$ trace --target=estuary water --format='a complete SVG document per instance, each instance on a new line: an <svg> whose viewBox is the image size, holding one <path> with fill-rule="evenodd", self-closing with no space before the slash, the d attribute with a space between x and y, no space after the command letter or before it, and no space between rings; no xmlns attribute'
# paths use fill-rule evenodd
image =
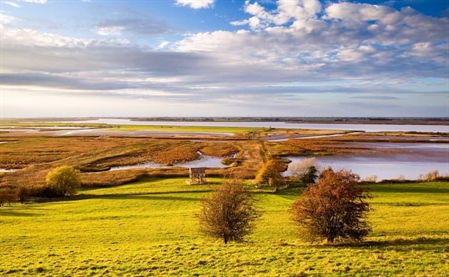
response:
<svg viewBox="0 0 449 277"><path fill-rule="evenodd" d="M377 180L394 179L400 179L417 180L421 176L431 171L438 170L440 176L449 175L449 143L359 143L354 146L378 149L400 150L400 152L385 153L380 151L372 154L356 155L340 155L321 157L315 158L321 169L330 166L335 170L343 169L350 170L359 175L363 179L376 176ZM305 157L286 157L293 161L289 165L289 170L294 163L302 161ZM288 171L284 174L289 175Z"/></svg>
<svg viewBox="0 0 449 277"><path fill-rule="evenodd" d="M391 132L395 131L412 132L440 132L445 133L449 132L449 126L439 125L404 125L382 124L346 124L342 123L336 124L325 124L303 123L268 122L208 122L186 121L132 121L128 119L102 119L82 121L76 121L82 123L110 124L113 125L137 125L160 126L200 126L223 127L252 127L269 128L306 129L331 130L346 130L370 132Z"/></svg>
<svg viewBox="0 0 449 277"><path fill-rule="evenodd" d="M335 170L344 169L350 170L360 175L362 179L376 175L378 180L402 178L411 180L418 179L420 175L437 169L441 175L449 175L449 143L377 143L358 143L353 145L357 147L380 149L402 150L400 153L393 151L387 153L381 152L368 155L344 155L321 157L315 158L321 167L332 166ZM401 125L379 124L319 124L272 122L218 122L174 121L133 121L126 119L114 119L108 118L95 120L77 121L81 123L97 123L116 125L183 126L251 127L309 129L336 130L346 130L370 132L384 132L395 131L449 133L449 126L437 125ZM206 156L201 159L188 163L174 165L185 167L199 167L222 168L221 159ZM113 170L141 167L165 167L161 164L144 164L113 168ZM70 134L95 132L95 130L66 130L60 132L69 132ZM302 157L287 157L293 160L291 164L302 160ZM0 168L0 172L15 171Z"/></svg>

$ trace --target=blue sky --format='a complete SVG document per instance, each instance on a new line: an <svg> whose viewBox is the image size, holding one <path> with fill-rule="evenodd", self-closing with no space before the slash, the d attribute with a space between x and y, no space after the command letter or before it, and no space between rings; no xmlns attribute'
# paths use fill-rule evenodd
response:
<svg viewBox="0 0 449 277"><path fill-rule="evenodd" d="M18 117L143 116L348 116L449 117L449 0L375 0L367 1L271 0L130 0L126 1L92 0L0 0L1 51L0 56L0 114L1 118Z"/></svg>

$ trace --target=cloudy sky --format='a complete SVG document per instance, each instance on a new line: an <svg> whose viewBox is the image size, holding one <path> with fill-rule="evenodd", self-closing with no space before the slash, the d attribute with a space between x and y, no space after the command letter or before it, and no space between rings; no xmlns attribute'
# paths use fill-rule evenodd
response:
<svg viewBox="0 0 449 277"><path fill-rule="evenodd" d="M449 1L445 0L257 0L0 0L1 51L0 56L0 117L145 116L413 116L449 117Z"/></svg>

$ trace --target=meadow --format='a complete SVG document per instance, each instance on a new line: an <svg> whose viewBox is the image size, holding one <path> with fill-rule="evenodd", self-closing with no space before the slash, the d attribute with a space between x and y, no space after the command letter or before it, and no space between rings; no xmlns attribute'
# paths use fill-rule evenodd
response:
<svg viewBox="0 0 449 277"><path fill-rule="evenodd" d="M373 197L370 201L373 208L369 218L374 230L363 244L355 245L342 245L306 244L296 239L296 228L290 221L288 210L293 201L301 194L301 189L286 189L275 194L267 191L256 192L257 206L264 212L255 231L244 243L230 243L225 245L220 241L209 240L198 233L198 221L195 215L199 210L201 198L209 194L221 184L220 178L208 178L211 183L204 185L186 185L187 178L148 178L137 182L120 186L104 188L83 188L76 197L43 202L36 202L23 205L16 203L0 209L1 234L0 276L446 276L449 271L449 182L435 182L382 184L369 184Z"/></svg>

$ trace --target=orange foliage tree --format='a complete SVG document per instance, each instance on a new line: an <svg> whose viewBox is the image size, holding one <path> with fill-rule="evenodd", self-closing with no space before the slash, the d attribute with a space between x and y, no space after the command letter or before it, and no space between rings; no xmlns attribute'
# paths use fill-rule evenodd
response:
<svg viewBox="0 0 449 277"><path fill-rule="evenodd" d="M275 191L277 191L279 187L285 185L285 181L280 171L281 170L280 166L275 160L271 159L270 159L261 167L257 174L253 183L257 185L258 184L267 184L272 187L273 187Z"/></svg>
<svg viewBox="0 0 449 277"><path fill-rule="evenodd" d="M328 243L332 243L337 239L353 241L362 241L371 230L366 218L371 206L365 200L371 197L367 188L359 184L360 177L350 171L342 170L334 172L330 167L322 172L318 181L316 184L312 184L303 192L303 196L294 202L291 211L293 214L293 220L298 224L301 238L311 242L326 239Z"/></svg>

